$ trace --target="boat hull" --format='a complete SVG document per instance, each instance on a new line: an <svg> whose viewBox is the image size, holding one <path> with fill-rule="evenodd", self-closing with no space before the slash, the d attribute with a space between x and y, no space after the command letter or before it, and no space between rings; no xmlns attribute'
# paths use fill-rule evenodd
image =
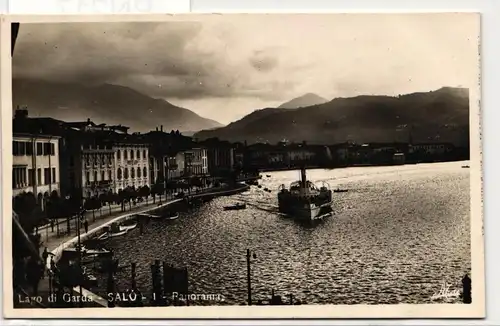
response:
<svg viewBox="0 0 500 326"><path fill-rule="evenodd" d="M280 212L291 216L299 220L313 221L314 220L321 219L326 214L331 212L331 202L327 202L320 205L317 205L313 203L291 203L287 201L279 201L279 210Z"/></svg>

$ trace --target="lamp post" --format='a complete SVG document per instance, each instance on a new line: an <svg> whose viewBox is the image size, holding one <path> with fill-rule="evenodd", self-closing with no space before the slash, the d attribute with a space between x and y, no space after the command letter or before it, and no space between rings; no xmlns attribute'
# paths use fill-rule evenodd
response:
<svg viewBox="0 0 500 326"><path fill-rule="evenodd" d="M79 305L81 308L83 307L82 292L83 272L82 267L82 253L81 240L80 231L81 225L80 223L83 218L84 211L83 207L80 207L79 215L77 218L77 235L78 243L77 241L78 261L78 270L79 290L80 296L79 301Z"/></svg>
<svg viewBox="0 0 500 326"><path fill-rule="evenodd" d="M247 298L249 307L251 305L252 305L251 286L251 254L250 249L247 249L246 260L247 258L247 292L248 298ZM256 255L257 254L253 253L253 258L256 259Z"/></svg>

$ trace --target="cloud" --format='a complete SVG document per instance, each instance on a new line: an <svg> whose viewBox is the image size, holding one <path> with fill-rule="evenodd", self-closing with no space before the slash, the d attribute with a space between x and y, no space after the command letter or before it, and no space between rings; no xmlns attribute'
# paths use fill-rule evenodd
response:
<svg viewBox="0 0 500 326"><path fill-rule="evenodd" d="M325 15L208 15L163 22L21 24L13 60L13 77L33 78L64 82L91 84L109 83L127 86L154 97L166 99L180 105L186 103L195 107L197 113L219 112L218 120L224 121L226 116L241 115L262 107L279 104L306 93L312 92L329 99L364 94L399 94L436 89L442 86L457 86L472 87L477 85L478 37L477 17L472 14L429 14Z"/></svg>
<svg viewBox="0 0 500 326"><path fill-rule="evenodd" d="M153 96L165 98L192 99L208 97L276 97L277 92L288 89L292 84L288 81L253 79L253 70L270 71L277 65L278 59L257 52L234 54L224 49L231 40L231 35L215 34L208 32L200 22L146 23L83 23L35 24L22 26L13 62L14 77L35 78L63 82L74 82L86 84L115 83L131 87ZM251 67L246 68L240 63L245 60L251 61ZM227 63L236 61L233 65Z"/></svg>

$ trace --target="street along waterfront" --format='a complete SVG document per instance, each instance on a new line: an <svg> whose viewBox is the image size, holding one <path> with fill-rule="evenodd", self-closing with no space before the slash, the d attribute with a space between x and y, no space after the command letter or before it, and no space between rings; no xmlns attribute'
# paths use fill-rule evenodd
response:
<svg viewBox="0 0 500 326"><path fill-rule="evenodd" d="M288 184L298 178L298 171L267 172L261 182L262 188L252 187L250 191L233 196L217 198L190 211L180 213L180 217L174 221L153 220L145 226L142 233L137 229L123 237L113 239L107 243L122 267L137 263L136 282L141 293L149 295L151 286L151 265L155 259L188 270L190 294L219 294L225 297L223 301L193 301L189 304L245 304L247 299L247 278L246 259L247 248L251 251L251 283L254 302L268 299L272 291L285 297L289 294L306 304L424 303L443 302L432 298L446 284L454 291L461 288L461 278L471 267L470 234L470 193L469 169L462 168L463 162L454 162L386 167L365 167L308 171L308 179L315 181L326 181L333 187L349 190L334 194L334 215L316 224L304 225L277 213L277 189L282 184ZM124 267L115 275L117 292L125 292L131 287L130 270ZM97 273L99 286L91 290L104 297L106 293L106 276ZM239 203L247 203L247 210L225 211L222 207ZM460 302L459 297L452 297L447 302Z"/></svg>

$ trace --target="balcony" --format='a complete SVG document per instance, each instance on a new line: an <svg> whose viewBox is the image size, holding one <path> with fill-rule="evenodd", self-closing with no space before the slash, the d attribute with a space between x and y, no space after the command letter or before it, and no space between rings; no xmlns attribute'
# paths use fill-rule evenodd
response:
<svg viewBox="0 0 500 326"><path fill-rule="evenodd" d="M101 180L99 181L87 181L86 184L89 187L94 188L98 188L107 187L113 184L113 180Z"/></svg>
<svg viewBox="0 0 500 326"><path fill-rule="evenodd" d="M170 170L177 170L178 168L178 164L169 164L167 168Z"/></svg>

